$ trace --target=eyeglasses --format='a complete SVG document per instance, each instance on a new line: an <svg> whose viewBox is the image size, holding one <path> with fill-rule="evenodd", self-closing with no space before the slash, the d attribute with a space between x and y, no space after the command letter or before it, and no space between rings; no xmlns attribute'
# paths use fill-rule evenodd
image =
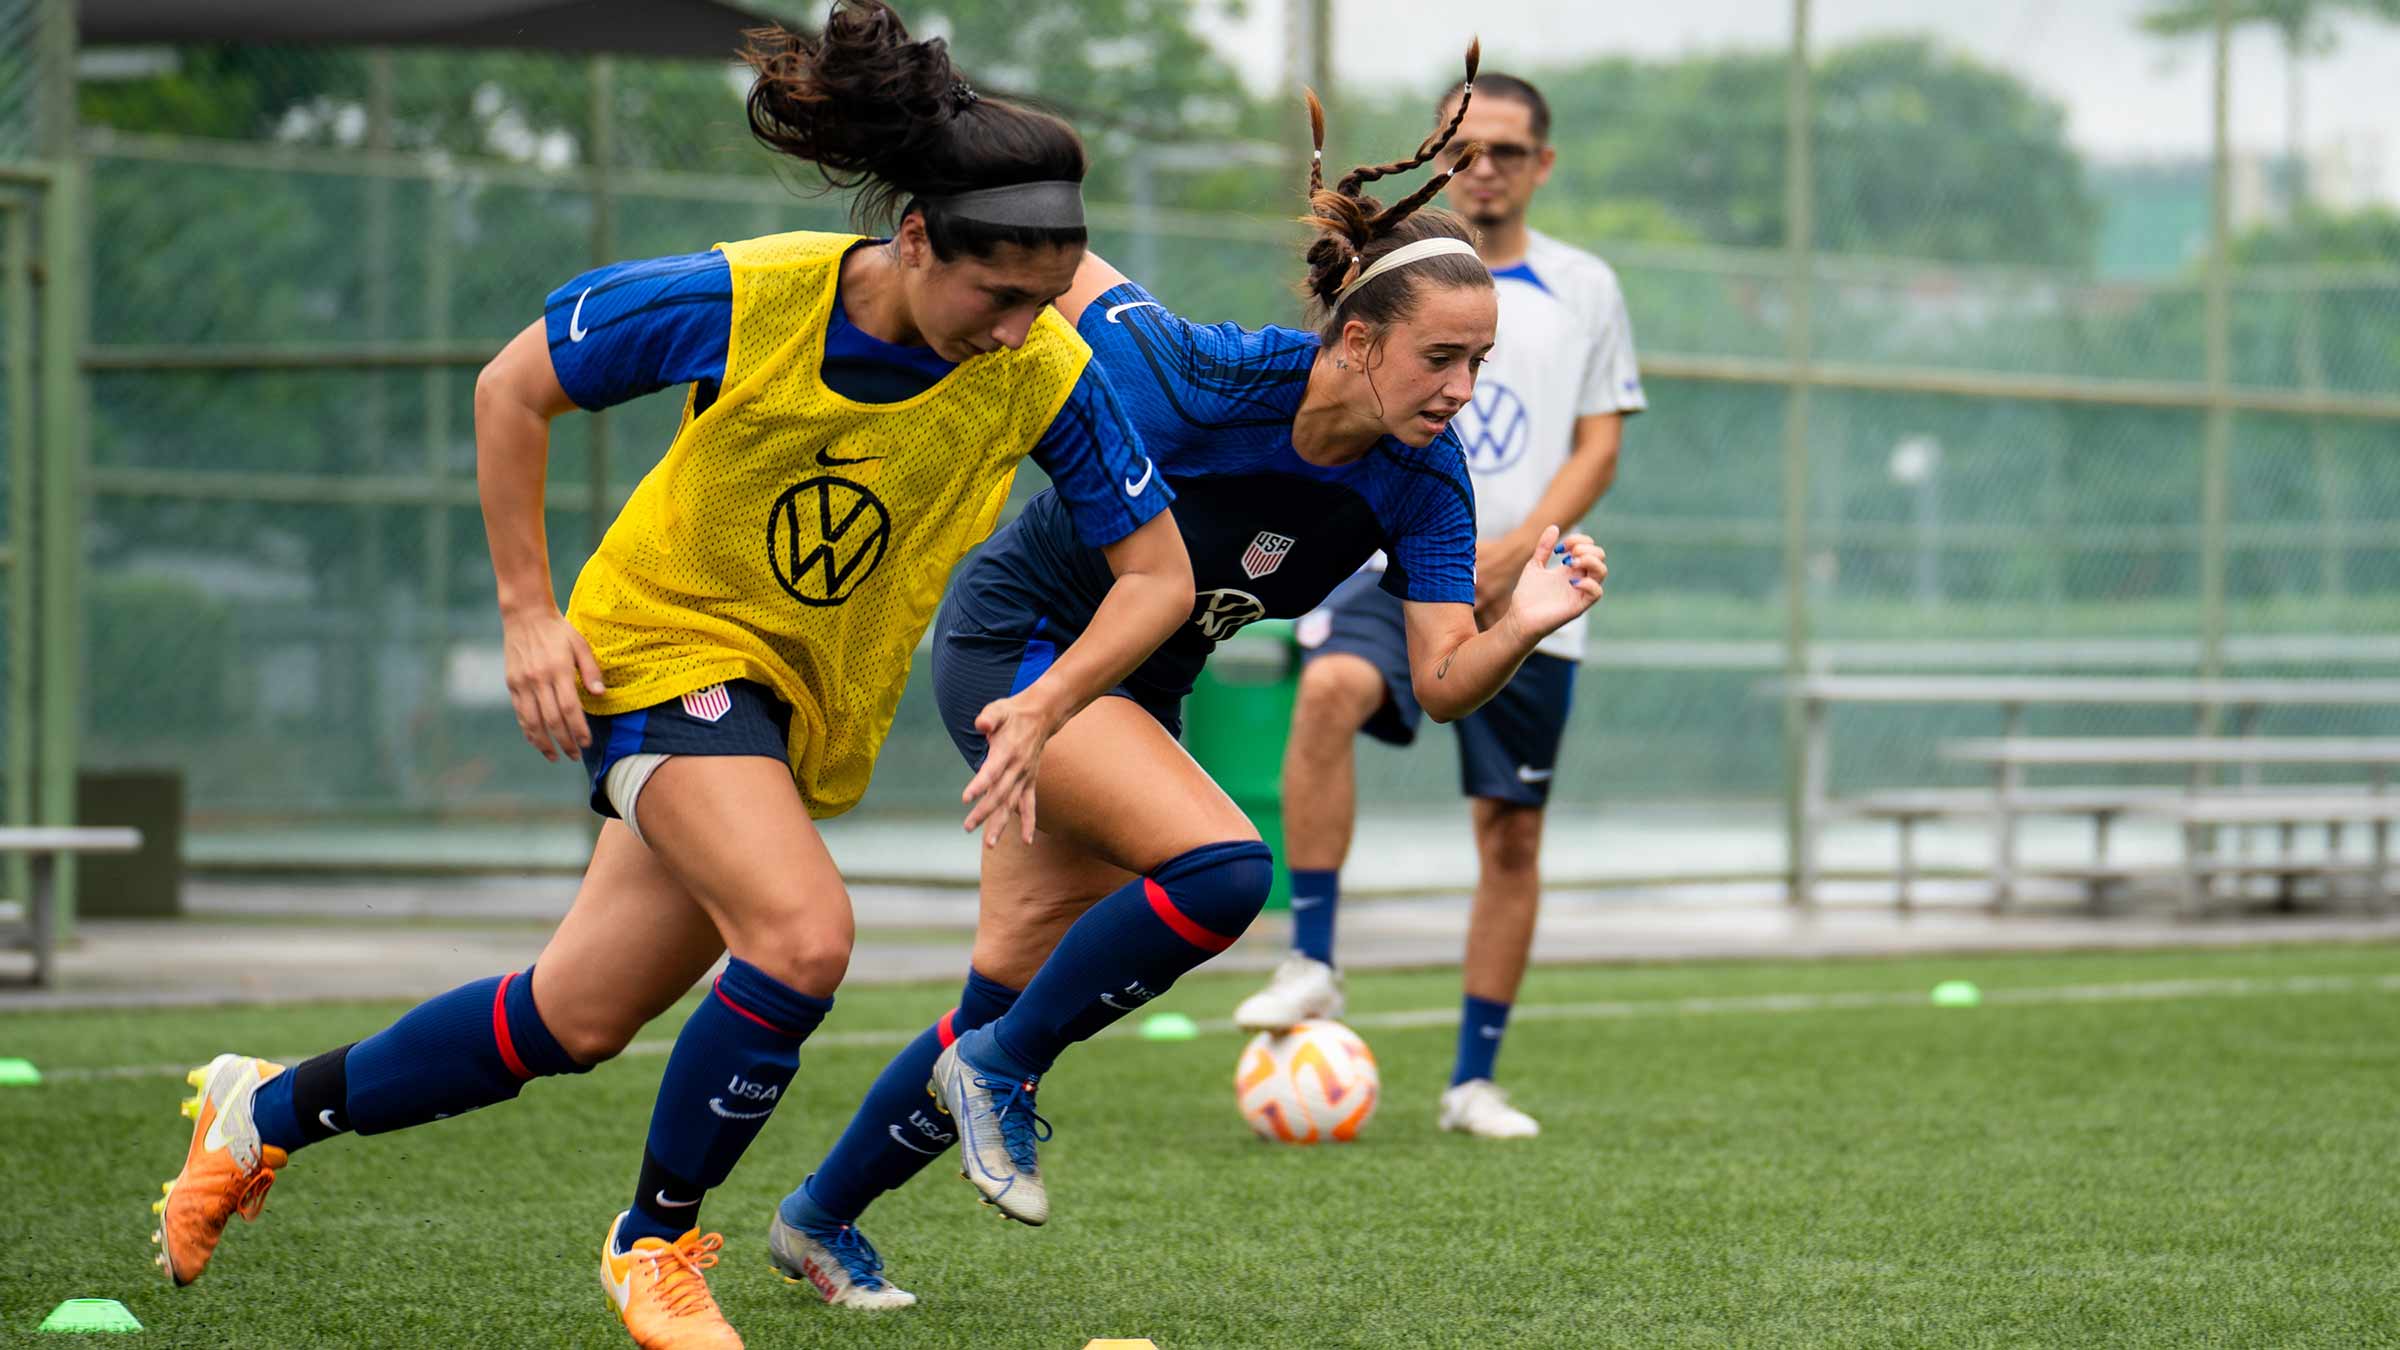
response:
<svg viewBox="0 0 2400 1350"><path fill-rule="evenodd" d="M1524 171L1535 159L1538 147L1521 143L1488 142L1483 144L1478 163L1488 162L1500 175L1512 175ZM1440 151L1435 158L1436 164L1445 172L1455 171L1466 147L1454 143Z"/></svg>

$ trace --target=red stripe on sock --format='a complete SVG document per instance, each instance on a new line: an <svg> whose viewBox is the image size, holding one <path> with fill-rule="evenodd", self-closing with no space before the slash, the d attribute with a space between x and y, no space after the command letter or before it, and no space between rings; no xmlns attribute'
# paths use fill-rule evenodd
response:
<svg viewBox="0 0 2400 1350"><path fill-rule="evenodd" d="M935 1029L941 1047L947 1050L957 1039L957 1034L954 1028L954 1020L958 1009L954 1007L943 1015L938 1021Z"/></svg>
<svg viewBox="0 0 2400 1350"><path fill-rule="evenodd" d="M508 1070L522 1080L529 1080L536 1076L523 1062L517 1053L509 1027L505 1001L509 985L517 976L518 972L511 972L503 977L495 995L493 1010L493 1029L498 1052Z"/></svg>
<svg viewBox="0 0 2400 1350"><path fill-rule="evenodd" d="M735 1002L722 991L721 978L717 981L712 981L712 991L717 999L734 1012L761 1027L788 1038L796 1040L800 1038L797 1034L770 1021Z"/></svg>
<svg viewBox="0 0 2400 1350"><path fill-rule="evenodd" d="M1220 935L1196 923L1177 909L1164 889L1154 879L1144 878L1145 893L1154 913L1183 940L1212 954L1220 953L1231 946L1235 938Z"/></svg>

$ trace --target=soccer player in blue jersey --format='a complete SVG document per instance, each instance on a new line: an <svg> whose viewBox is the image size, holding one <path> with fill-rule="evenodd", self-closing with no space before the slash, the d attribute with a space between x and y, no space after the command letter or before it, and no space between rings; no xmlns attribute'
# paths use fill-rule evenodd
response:
<svg viewBox="0 0 2400 1350"><path fill-rule="evenodd" d="M1501 611L1526 543L1548 527L1572 528L1594 505L1615 477L1624 418L1645 407L1622 293L1607 263L1527 227L1526 208L1553 166L1548 105L1533 85L1505 74L1481 78L1459 134L1484 152L1450 180L1450 201L1478 229L1478 245L1497 282L1501 324L1494 356L1456 422L1479 505L1476 592L1485 623ZM1439 1127L1485 1138L1531 1138L1539 1129L1492 1081L1501 1038L1529 958L1539 900L1538 857L1543 821L1588 625L1580 618L1546 637L1500 694L1456 725L1463 793L1469 797L1480 868L1465 950L1463 1011L1454 1068L1437 1113ZM1309 1017L1340 1017L1345 1005L1333 954L1339 875L1355 822L1354 742L1359 731L1400 746L1413 740L1421 715L1411 684L1402 610L1371 570L1351 580L1298 625L1306 660L1285 759L1286 863L1291 870L1295 952L1235 1014L1246 1030L1281 1030ZM1436 123L1451 119L1465 92L1454 88L1440 105Z"/></svg>
<svg viewBox="0 0 2400 1350"><path fill-rule="evenodd" d="M778 1250L833 1304L876 1306L853 1291L891 1287L856 1221L871 1203L957 1143L967 1178L1008 1217L1040 1225L1050 1212L1036 1149L1049 1127L1035 1111L1036 1088L1063 1050L1143 1005L1238 938L1264 905L1273 864L1253 825L1179 745L1180 702L1215 645L1257 619L1306 613L1379 549L1392 558L1383 583L1400 598L1416 696L1436 719L1462 717L1502 687L1541 639L1597 601L1606 564L1590 539L1548 531L1520 557L1509 616L1486 632L1474 620L1475 516L1468 476L1450 420L1468 403L1498 318L1492 280L1457 217L1423 208L1441 177L1387 209L1361 192L1366 183L1420 166L1449 141L1455 125L1428 138L1411 160L1355 170L1330 191L1312 170L1313 242L1305 287L1318 321L1313 331L1194 324L1094 257L1059 304L1104 361L1151 459L1128 491L1171 485L1198 592L1188 622L1131 675L1050 737L1037 773L1037 837L1005 840L984 855L979 926L961 1002L889 1064L826 1159L784 1202L773 1224ZM1075 539L1062 500L1043 493L959 574L937 626L932 658L937 701L970 764L986 754L974 715L1034 681L1099 612L1105 577L1098 555Z"/></svg>
<svg viewBox="0 0 2400 1350"><path fill-rule="evenodd" d="M497 579L509 685L524 736L550 758L581 754L603 826L576 902L532 969L475 981L418 1006L386 1029L291 1068L231 1053L195 1074L186 1165L160 1203L160 1264L178 1285L198 1279L234 1213L254 1218L290 1154L342 1137L398 1131L513 1099L531 1079L582 1073L613 1055L727 956L668 1055L629 1203L599 1237L601 1284L633 1341L652 1350L728 1350L741 1344L705 1282L722 1242L697 1217L792 1087L803 1042L830 1012L853 940L850 898L814 823L858 801L951 566L990 530L1027 455L1049 470L1064 532L1100 561L1096 613L1041 678L967 717L993 750L967 789L969 827L1031 839L1033 774L1049 733L1131 672L1190 611L1192 573L1139 439L1085 342L1049 304L1081 275L1085 149L1064 121L973 92L937 41L916 43L882 0L842 0L820 34L757 33L750 125L762 142L862 188L859 216L894 226L889 239L807 231L725 243L703 253L605 267L570 281L484 371L477 385L478 478ZM676 437L608 531L561 615L548 568L542 493L550 421L576 407L594 409L682 385L685 413ZM393 1279L398 1296L438 1303L459 1291L410 1288L405 1259L359 1277ZM562 1331L513 1327L496 1338L511 1344L555 1342ZM428 1166L487 1165L434 1151Z"/></svg>

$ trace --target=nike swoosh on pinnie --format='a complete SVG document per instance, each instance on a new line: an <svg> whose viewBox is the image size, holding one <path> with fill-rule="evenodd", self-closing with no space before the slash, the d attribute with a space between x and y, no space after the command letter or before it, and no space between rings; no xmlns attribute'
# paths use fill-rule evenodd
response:
<svg viewBox="0 0 2400 1350"><path fill-rule="evenodd" d="M588 288L579 296L570 318L569 335L571 342L580 343L590 331L580 326L580 315L584 302L592 291Z"/></svg>
<svg viewBox="0 0 2400 1350"><path fill-rule="evenodd" d="M851 458L830 455L826 450L819 450L816 455L817 462L822 466L833 467L854 466L878 461L887 457L882 455Z"/></svg>

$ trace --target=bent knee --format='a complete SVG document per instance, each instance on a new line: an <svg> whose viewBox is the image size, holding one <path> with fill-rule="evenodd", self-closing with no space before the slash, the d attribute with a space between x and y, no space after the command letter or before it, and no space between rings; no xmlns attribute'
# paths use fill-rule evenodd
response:
<svg viewBox="0 0 2400 1350"><path fill-rule="evenodd" d="M1319 728L1348 737L1364 725L1383 704L1386 694L1383 676L1363 658L1338 652L1310 661L1302 669L1295 700L1294 726L1297 733Z"/></svg>
<svg viewBox="0 0 2400 1350"><path fill-rule="evenodd" d="M846 926L842 930L813 933L780 933L748 944L732 953L778 982L814 997L830 997L845 977L852 952L852 933Z"/></svg>
<svg viewBox="0 0 2400 1350"><path fill-rule="evenodd" d="M543 1020L561 1049L581 1068L587 1069L608 1061L622 1053L640 1031L645 1022L617 1010L592 1009L584 1012L572 1012L562 1017L545 1012Z"/></svg>
<svg viewBox="0 0 2400 1350"><path fill-rule="evenodd" d="M1178 914L1230 943L1247 929L1263 908L1273 885L1273 854L1261 841L1249 839L1214 843L1186 852L1155 870L1151 878Z"/></svg>

